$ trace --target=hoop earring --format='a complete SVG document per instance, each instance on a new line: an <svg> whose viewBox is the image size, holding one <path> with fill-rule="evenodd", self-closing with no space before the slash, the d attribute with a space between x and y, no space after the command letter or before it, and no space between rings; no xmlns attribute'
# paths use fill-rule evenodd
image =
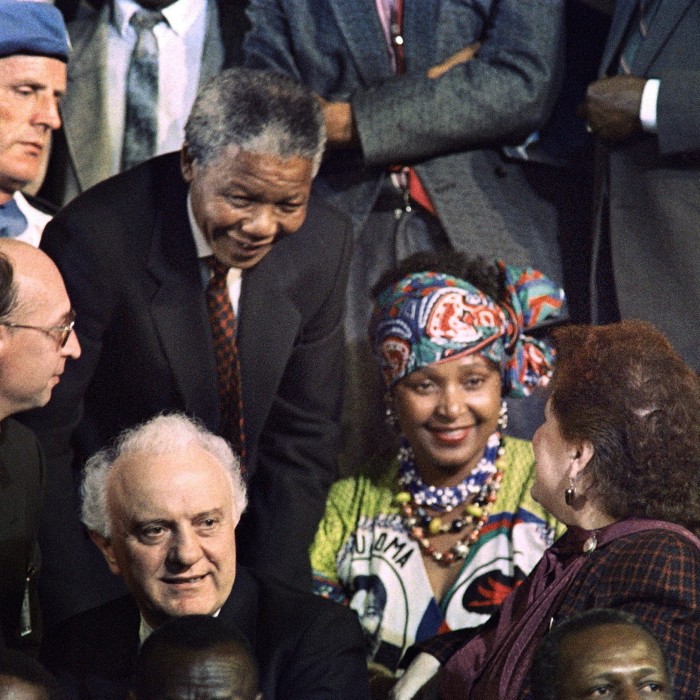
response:
<svg viewBox="0 0 700 700"><path fill-rule="evenodd" d="M504 432L508 425L508 408L507 403L504 398L501 403L497 425L500 432Z"/></svg>

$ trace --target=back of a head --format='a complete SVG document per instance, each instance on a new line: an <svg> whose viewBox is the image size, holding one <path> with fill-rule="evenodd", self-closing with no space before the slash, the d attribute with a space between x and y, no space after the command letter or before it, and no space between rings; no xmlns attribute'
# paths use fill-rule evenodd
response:
<svg viewBox="0 0 700 700"><path fill-rule="evenodd" d="M564 439L590 442L595 453L589 464L604 510L615 518L636 516L662 519L680 524L696 532L700 530L700 377L679 356L662 333L648 322L632 320L603 326L569 326L555 330L557 368L550 386L550 401Z"/></svg>
<svg viewBox="0 0 700 700"><path fill-rule="evenodd" d="M174 698L186 700L195 689L198 698L207 699L254 700L258 697L258 668L247 639L238 629L214 617L205 615L192 615L173 619L155 630L144 643L137 658L130 694L131 700L162 700Z"/></svg>

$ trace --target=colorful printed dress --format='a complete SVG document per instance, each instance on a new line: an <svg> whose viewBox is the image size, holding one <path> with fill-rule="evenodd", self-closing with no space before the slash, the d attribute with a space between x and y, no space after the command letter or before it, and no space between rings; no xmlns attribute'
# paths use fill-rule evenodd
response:
<svg viewBox="0 0 700 700"><path fill-rule="evenodd" d="M442 601L434 598L419 546L406 532L394 497L398 490L398 459L373 463L370 470L379 478L364 474L339 481L331 488L323 517L310 551L315 593L350 606L357 611L366 636L369 660L395 670L404 651L413 643L451 629L477 626L485 621L514 586L518 585L534 567L543 553L565 529L531 498L530 489L534 475L534 458L530 442L505 437L505 474L490 516L465 560L461 562L459 574Z"/></svg>

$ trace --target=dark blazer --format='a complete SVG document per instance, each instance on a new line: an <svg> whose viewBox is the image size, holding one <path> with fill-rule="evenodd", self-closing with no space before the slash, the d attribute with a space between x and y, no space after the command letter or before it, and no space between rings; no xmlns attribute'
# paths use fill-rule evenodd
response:
<svg viewBox="0 0 700 700"><path fill-rule="evenodd" d="M113 156L107 127L110 108L110 95L107 77L107 45L112 6L112 0L105 0L98 10L83 0L77 11L75 19L68 24L72 47L68 70L67 94L61 102L62 128L54 134L52 153L41 194L58 205L64 204L93 185L113 175ZM248 25L244 12L246 0L208 0L206 27L199 80L200 86L223 69L242 63L242 40Z"/></svg>
<svg viewBox="0 0 700 700"><path fill-rule="evenodd" d="M214 355L200 267L186 211L187 188L180 174L178 154L168 154L102 183L67 205L47 226L41 246L58 264L77 315L76 328L82 347L81 359L69 364L48 405L26 418L44 442L51 469L44 533L50 537L52 527L77 529L76 505L57 503L86 458L121 430L163 411L181 410L201 419L210 430L218 431L219 414ZM238 346L241 366L250 504L237 531L240 561L275 574L300 587L311 588L307 549L324 508L326 493L334 477L343 376L343 308L351 238L349 221L313 196L304 225L279 243L257 266L243 273L238 318ZM63 532L46 548L46 567L71 579L85 567L73 547L78 545ZM90 582L82 580L77 611L98 605L106 598L90 600ZM61 594L71 595L71 584L60 583Z"/></svg>
<svg viewBox="0 0 700 700"><path fill-rule="evenodd" d="M529 0L403 0L404 42L407 74L394 76L375 0L250 0L248 11L252 26L244 41L245 65L279 70L296 77L326 99L351 102L362 150L331 152L314 183L318 192L351 217L359 231L375 202L390 165L415 164L453 248L489 258L503 258L511 264L532 265L560 280L556 211L537 192L538 184L522 162L505 162L499 146L520 143L532 131L543 126L556 99L563 56L564 0L533 1ZM426 70L476 40L484 42L478 57L434 80L427 77Z"/></svg>
<svg viewBox="0 0 700 700"><path fill-rule="evenodd" d="M238 627L250 641L260 668L262 693L266 700L365 700L369 695L364 643L357 616L348 609L308 593L301 593L239 567L233 589L219 615L220 619ZM132 596L126 596L71 618L47 635L40 659L72 690L71 698L102 700L123 700L138 651L140 615Z"/></svg>
<svg viewBox="0 0 700 700"><path fill-rule="evenodd" d="M12 418L6 418L0 425L0 644L26 650L38 647L41 629L35 595L36 581L39 565L37 542L45 469L44 460L36 435ZM28 578L30 583L31 621L32 633L23 637L20 633L22 604Z"/></svg>
<svg viewBox="0 0 700 700"><path fill-rule="evenodd" d="M648 135L601 150L598 165L598 192L596 212L596 244L598 248L604 229L609 228L614 279L620 315L624 318L641 318L651 321L661 329L688 363L700 372L700 345L696 334L700 323L700 209L698 204L700 189L700 53L697 49L697 38L700 25L700 3L693 0L662 0L647 35L631 65L634 76L661 79L658 100L658 135ZM600 76L616 72L618 55L624 41L625 31L637 3L633 0L618 0L600 67ZM601 295L612 293L613 283L609 281L598 290ZM599 264L597 247L593 264Z"/></svg>

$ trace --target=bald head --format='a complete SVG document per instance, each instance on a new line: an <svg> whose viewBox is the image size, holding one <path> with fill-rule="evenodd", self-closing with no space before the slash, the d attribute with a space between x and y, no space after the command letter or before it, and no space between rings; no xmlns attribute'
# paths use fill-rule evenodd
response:
<svg viewBox="0 0 700 700"><path fill-rule="evenodd" d="M72 321L71 305L60 273L53 261L42 251L26 243L12 239L0 239L0 420L13 413L46 404L50 398L52 389L59 381L68 357L79 358L80 347L75 333L65 333Z"/></svg>

